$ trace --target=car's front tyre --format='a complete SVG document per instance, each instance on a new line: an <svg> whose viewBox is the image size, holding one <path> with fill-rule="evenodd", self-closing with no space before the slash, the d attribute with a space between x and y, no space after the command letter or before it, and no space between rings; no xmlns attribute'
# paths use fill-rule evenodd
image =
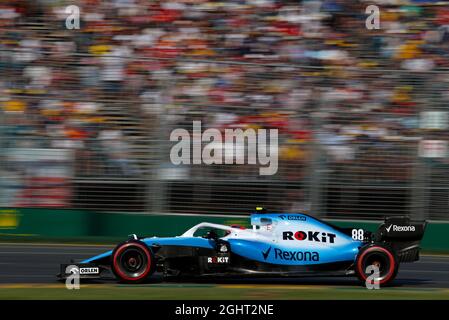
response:
<svg viewBox="0 0 449 320"><path fill-rule="evenodd" d="M152 252L144 242L132 240L118 245L114 250L112 254L112 270L115 275L121 282L128 283L141 283L154 273L155 267L155 260Z"/></svg>
<svg viewBox="0 0 449 320"><path fill-rule="evenodd" d="M397 274L399 264L396 256L393 250L385 246L377 245L370 245L360 250L356 260L355 272L360 281L364 282L365 284L368 277L376 283L380 285L387 285L393 281ZM378 269L379 273L377 277L373 277L373 270ZM375 268L368 268L371 266Z"/></svg>

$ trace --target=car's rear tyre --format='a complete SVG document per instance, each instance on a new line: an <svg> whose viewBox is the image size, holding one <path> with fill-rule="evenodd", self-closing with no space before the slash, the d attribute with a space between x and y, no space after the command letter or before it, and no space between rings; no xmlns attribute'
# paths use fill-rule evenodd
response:
<svg viewBox="0 0 449 320"><path fill-rule="evenodd" d="M367 268L370 266L375 266L379 268L379 277L372 279L375 281L384 286L390 284L396 276L398 271L398 261L394 252L390 249L386 247L378 245L372 245L361 249L357 257L355 271L358 278L365 284L367 279L372 273L372 271L367 272Z"/></svg>
<svg viewBox="0 0 449 320"><path fill-rule="evenodd" d="M116 247L112 254L112 270L115 275L121 282L128 283L141 283L154 273L155 267L155 260L152 252L142 241L130 241L121 244Z"/></svg>

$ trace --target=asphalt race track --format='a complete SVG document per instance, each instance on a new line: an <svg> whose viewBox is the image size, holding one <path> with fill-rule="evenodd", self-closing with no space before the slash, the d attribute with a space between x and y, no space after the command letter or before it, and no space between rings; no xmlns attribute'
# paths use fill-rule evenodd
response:
<svg viewBox="0 0 449 320"><path fill-rule="evenodd" d="M80 259L92 256L112 248L111 246L78 245L25 244L17 244L5 243L0 245L0 284L36 283L57 283L56 275L59 271L59 263L69 263L71 259ZM402 264L393 286L418 289L433 288L449 288L449 256L422 255L420 261L414 263ZM226 283L252 283L275 284L299 284L345 286L357 286L356 278L346 277L334 277L322 278L306 277L304 278L274 278L252 279L225 279ZM200 280L214 283L218 283L225 280ZM112 278L101 282L114 282Z"/></svg>

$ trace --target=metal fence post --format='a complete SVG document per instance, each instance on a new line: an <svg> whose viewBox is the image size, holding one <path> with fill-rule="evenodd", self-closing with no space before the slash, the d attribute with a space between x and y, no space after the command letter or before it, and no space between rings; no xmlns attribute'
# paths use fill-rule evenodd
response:
<svg viewBox="0 0 449 320"><path fill-rule="evenodd" d="M323 125L322 120L317 111L312 117L314 139L312 143L312 150L310 178L310 183L309 187L311 208L311 214L317 217L323 216L324 212L323 208L325 187L326 182L324 178L325 168L323 151L317 135L320 132ZM321 100L321 96L319 93L313 103L317 110L320 110L322 105Z"/></svg>
<svg viewBox="0 0 449 320"><path fill-rule="evenodd" d="M429 171L425 162L420 158L418 154L418 150L415 149L416 153L416 164L413 171L412 180L412 184L411 199L410 204L411 206L410 211L412 218L420 220L425 219L428 215L429 204L428 201L429 194L428 193L428 185L427 181L429 176L428 175Z"/></svg>
<svg viewBox="0 0 449 320"><path fill-rule="evenodd" d="M4 143L6 140L6 138L4 138L4 117L3 112L4 111L0 110L0 207L4 207L7 206L7 200L5 196L5 186L7 182L3 174L5 166L5 159L4 159L6 152L6 148L4 148Z"/></svg>

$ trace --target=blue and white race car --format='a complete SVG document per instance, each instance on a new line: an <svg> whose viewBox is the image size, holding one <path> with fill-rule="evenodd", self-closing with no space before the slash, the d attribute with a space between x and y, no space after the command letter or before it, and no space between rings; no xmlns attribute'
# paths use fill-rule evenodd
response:
<svg viewBox="0 0 449 320"><path fill-rule="evenodd" d="M126 241L117 245L115 249L84 260L78 263L62 264L59 277L65 279L73 273L78 273L81 278L100 278L110 270L120 282L139 283L146 281L156 272L161 273L164 277L229 276L268 276L339 275L357 276L363 283L372 274L370 278L384 285L391 282L396 276L400 263L419 261L419 243L423 236L426 225L426 221L414 222L404 216L386 218L375 233L359 228L340 228L306 214L298 213L268 213L262 208L258 208L251 216L252 228L248 229L237 226L229 226L204 222L193 227L180 236L172 237L140 237L133 235Z"/></svg>

